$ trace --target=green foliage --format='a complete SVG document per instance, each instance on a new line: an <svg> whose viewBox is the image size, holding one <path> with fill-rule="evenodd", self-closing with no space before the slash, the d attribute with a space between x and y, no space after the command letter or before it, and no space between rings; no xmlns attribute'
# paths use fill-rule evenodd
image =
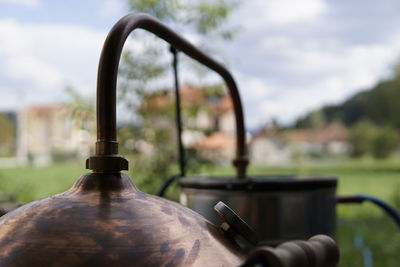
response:
<svg viewBox="0 0 400 267"><path fill-rule="evenodd" d="M359 157L364 156L371 152L371 148L376 135L377 130L375 126L370 122L365 120L359 122L351 129L349 141L352 147L352 157Z"/></svg>
<svg viewBox="0 0 400 267"><path fill-rule="evenodd" d="M393 63L392 70L392 78L395 79L400 79L400 56L394 64Z"/></svg>
<svg viewBox="0 0 400 267"><path fill-rule="evenodd" d="M69 98L67 105L70 115L74 118L77 125L80 129L83 129L93 133L95 130L95 106L93 98L88 98L83 96L74 88L70 86L66 86L65 90Z"/></svg>
<svg viewBox="0 0 400 267"><path fill-rule="evenodd" d="M400 248L400 235L398 235L398 228L387 215L383 214L374 217L368 216L369 210L377 208L367 204L365 207L356 205L345 207L349 210L354 209L363 209L363 213L357 218L339 218L337 236L337 240L340 247L341 254L339 267L361 266L365 266L365 255L370 253L372 261L370 266L389 267L397 267L400 260L400 256L398 252Z"/></svg>
<svg viewBox="0 0 400 267"><path fill-rule="evenodd" d="M214 84L210 85L202 86L202 88L201 88L204 92L206 96L211 102L214 101L218 101L226 95L226 93L225 86L222 84Z"/></svg>
<svg viewBox="0 0 400 267"><path fill-rule="evenodd" d="M214 31L218 31L219 30L218 35L224 39L232 39L235 33L235 29L219 29L227 19L236 6L234 3L226 1L221 0L213 1L203 1L196 2L193 7L188 7L192 18L188 17L187 22L193 22L198 32L202 34L208 34Z"/></svg>
<svg viewBox="0 0 400 267"><path fill-rule="evenodd" d="M156 193L162 181L175 171L172 166L177 162L177 157L176 132L174 126L172 102L169 101L165 106L152 106L152 101L147 99L147 103L151 106L137 111L141 120L141 124L134 133L132 139L135 143L134 150L130 152L130 157L134 163L132 170L133 177L140 177L138 186L145 188L150 189L149 193Z"/></svg>
<svg viewBox="0 0 400 267"><path fill-rule="evenodd" d="M201 35L213 34L226 39L232 38L236 29L227 27L225 23L229 16L237 5L237 4L232 1L220 0L203 0L191 1L169 0L128 0L129 5L133 11L147 13L167 23L184 25Z"/></svg>
<svg viewBox="0 0 400 267"><path fill-rule="evenodd" d="M156 17L161 20L168 21L173 21L177 19L177 14L176 10L182 8L182 1L176 0L165 0L161 1L157 0L128 0L128 4L133 10L150 14Z"/></svg>
<svg viewBox="0 0 400 267"><path fill-rule="evenodd" d="M400 98L400 79L395 79L386 81L380 83L372 89L369 93L369 102L366 108L366 116L378 125L389 125L393 127L400 128L400 116L397 115L400 114L400 105L397 103Z"/></svg>
<svg viewBox="0 0 400 267"><path fill-rule="evenodd" d="M159 60L163 51L162 51L153 45L146 45L146 48L142 55L143 56L135 55L133 51L126 51L122 57L122 63L119 69L119 75L122 79L119 85L119 100L125 105L130 108L137 109L141 101L148 93L148 84L152 81L165 75L168 65ZM137 100L135 102L131 99Z"/></svg>
<svg viewBox="0 0 400 267"><path fill-rule="evenodd" d="M376 158L385 158L389 156L392 152L396 150L399 144L399 136L397 132L392 128L388 126L380 129L379 130L372 143L372 155Z"/></svg>
<svg viewBox="0 0 400 267"><path fill-rule="evenodd" d="M391 196L391 201L394 205L394 207L398 210L400 210L400 184L396 184L393 188L394 190Z"/></svg>
<svg viewBox="0 0 400 267"><path fill-rule="evenodd" d="M350 137L349 141L352 147L352 157L361 157L370 154L375 158L386 158L392 154L398 147L399 143L399 136L396 130L389 126L382 127L378 127L373 124L367 120L362 120L356 124L351 130Z"/></svg>
<svg viewBox="0 0 400 267"><path fill-rule="evenodd" d="M0 114L0 156L8 156L13 153L12 152L14 148L15 136L15 127L14 125L6 114Z"/></svg>
<svg viewBox="0 0 400 267"><path fill-rule="evenodd" d="M325 114L321 111L323 110L319 110L311 112L307 117L306 117L303 119L296 122L296 128L314 128L314 129L322 127L326 124Z"/></svg>

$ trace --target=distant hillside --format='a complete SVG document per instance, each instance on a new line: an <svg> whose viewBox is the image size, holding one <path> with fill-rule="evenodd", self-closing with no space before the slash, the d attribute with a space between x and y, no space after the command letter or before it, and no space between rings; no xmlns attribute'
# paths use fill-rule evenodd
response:
<svg viewBox="0 0 400 267"><path fill-rule="evenodd" d="M380 82L372 88L358 93L353 96L341 104L324 106L319 110L311 112L296 122L296 127L301 128L314 127L323 122L342 121L345 125L350 126L362 119L367 119L378 125L389 125L400 129L400 78L395 79L387 80Z"/></svg>

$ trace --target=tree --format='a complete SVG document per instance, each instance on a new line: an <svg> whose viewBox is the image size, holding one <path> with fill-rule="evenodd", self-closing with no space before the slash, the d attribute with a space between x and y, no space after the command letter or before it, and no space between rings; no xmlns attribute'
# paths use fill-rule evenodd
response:
<svg viewBox="0 0 400 267"><path fill-rule="evenodd" d="M8 156L13 153L12 152L14 148L15 136L15 127L11 120L10 119L6 114L0 114L0 155L3 156Z"/></svg>
<svg viewBox="0 0 400 267"><path fill-rule="evenodd" d="M393 127L389 126L378 127L369 121L364 119L356 124L351 130L350 137L350 143L352 146L352 157L359 157L364 156L370 154L375 158L386 158L392 154L398 147L399 143L399 136L397 132Z"/></svg>
<svg viewBox="0 0 400 267"><path fill-rule="evenodd" d="M400 56L393 65L391 69L392 78L395 79L399 80L400 78Z"/></svg>
<svg viewBox="0 0 400 267"><path fill-rule="evenodd" d="M381 158L386 158L392 154L397 148L399 144L399 138L398 134L392 127L386 126L387 127L380 128L372 143L372 155L376 158L383 159Z"/></svg>
<svg viewBox="0 0 400 267"><path fill-rule="evenodd" d="M317 110L310 113L305 117L297 121L295 126L298 128L308 128L317 129L322 127L326 124L325 115L322 110Z"/></svg>
<svg viewBox="0 0 400 267"><path fill-rule="evenodd" d="M76 123L79 129L85 130L91 133L95 132L95 107L94 102L92 98L87 98L81 95L71 86L66 86L65 90L69 98L67 106L71 116L74 117Z"/></svg>
<svg viewBox="0 0 400 267"><path fill-rule="evenodd" d="M371 147L377 131L376 127L370 122L367 120L362 120L356 124L351 128L350 137L350 143L352 147L352 157L359 157L364 156L371 152Z"/></svg>
<svg viewBox="0 0 400 267"><path fill-rule="evenodd" d="M66 106L69 114L73 119L76 128L80 130L81 136L86 142L87 143L93 144L95 140L96 127L95 122L96 122L95 113L95 103L93 98L84 97L76 91L73 87L67 86L65 90L69 98ZM93 146L80 145L78 151L77 155L81 157L86 157L93 152Z"/></svg>
<svg viewBox="0 0 400 267"><path fill-rule="evenodd" d="M123 55L120 69L119 98L127 110L132 112L130 117L135 119L135 140L144 141L153 146L155 151L153 158L143 157L134 148L131 154L134 164L133 168L134 177L142 177L138 184L151 185L159 185L163 179L176 170L177 157L176 151L173 104L158 109L154 107L150 110L143 110L142 106L151 91L170 88L170 86L161 86L153 81L163 78L170 70L170 57L165 57L169 48L161 41L150 34L135 33L135 41L140 40L141 44L138 49L126 51ZM190 1L168 0L128 0L131 11L144 12L154 16L181 32L189 32L196 35L200 41L198 45L202 45L203 49L210 50L210 46L205 46L204 40L229 40L234 36L236 29L228 26L226 22L236 5L233 1L219 0L210 1L204 0ZM144 191L153 193L158 189L154 187Z"/></svg>

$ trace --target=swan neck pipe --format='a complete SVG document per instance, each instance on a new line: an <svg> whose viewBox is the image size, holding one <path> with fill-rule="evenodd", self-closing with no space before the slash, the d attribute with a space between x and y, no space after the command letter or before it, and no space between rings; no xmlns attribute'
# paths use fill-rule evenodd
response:
<svg viewBox="0 0 400 267"><path fill-rule="evenodd" d="M130 33L136 29L142 29L151 32L185 54L218 73L222 77L226 84L233 102L236 124L236 133L237 137L236 150L236 157L233 162L236 168L238 178L244 178L248 162L245 139L245 129L243 111L239 93L235 81L229 71L222 65L204 53L159 21L148 15L140 13L128 14L117 22L108 35L104 44L100 59L98 72L97 85L97 133L96 154L105 156L114 154L118 154L117 132L116 121L116 88L119 62L124 44Z"/></svg>

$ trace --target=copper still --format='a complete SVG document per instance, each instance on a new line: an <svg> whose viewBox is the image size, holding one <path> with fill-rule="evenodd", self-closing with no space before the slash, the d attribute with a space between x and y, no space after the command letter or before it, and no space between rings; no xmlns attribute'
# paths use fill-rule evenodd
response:
<svg viewBox="0 0 400 267"><path fill-rule="evenodd" d="M195 212L176 203L139 191L128 176L120 172L128 169L128 161L118 154L118 143L116 137L116 92L117 72L120 56L125 40L132 31L139 28L152 32L188 55L215 70L223 76L236 101L241 101L234 81L227 70L167 27L148 15L139 13L125 16L111 30L104 44L99 64L97 87L97 131L96 154L87 160L86 167L93 172L81 176L69 191L29 203L0 217L0 266L237 266L241 264L245 266L336 266L339 256L339 252L334 241L327 236L318 236L308 241L289 242L275 249L267 247L256 247L254 243L248 250L240 246L240 242L236 241L238 237L247 238L251 230L233 211L221 204L216 208L226 220L220 228L214 225ZM248 160L238 157L235 161L239 175L243 175ZM239 113L238 120L243 120L240 102L236 106ZM238 156L243 155L242 147L238 147ZM243 121L239 121L238 126L243 127ZM244 140L244 136L239 135L238 140Z"/></svg>

